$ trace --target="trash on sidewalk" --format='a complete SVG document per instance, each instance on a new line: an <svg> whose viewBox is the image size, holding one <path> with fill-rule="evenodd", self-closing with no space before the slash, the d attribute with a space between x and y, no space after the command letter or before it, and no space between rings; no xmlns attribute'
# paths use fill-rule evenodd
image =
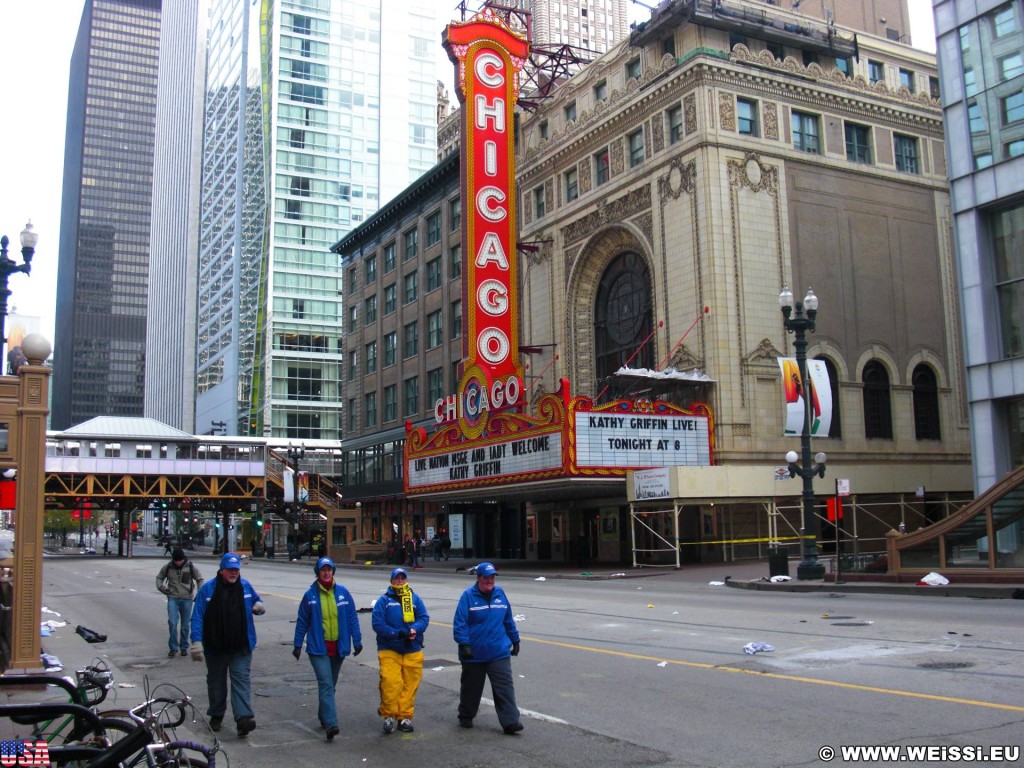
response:
<svg viewBox="0 0 1024 768"><path fill-rule="evenodd" d="M918 583L918 585L938 586L947 585L950 583L947 578L935 572L931 572L924 576Z"/></svg>
<svg viewBox="0 0 1024 768"><path fill-rule="evenodd" d="M722 581L714 581L714 580L709 582L709 586L721 586L725 585L726 582Z"/></svg>
<svg viewBox="0 0 1024 768"><path fill-rule="evenodd" d="M45 653L40 653L40 659L47 671L54 671L62 669L64 665L63 664L58 657Z"/></svg>
<svg viewBox="0 0 1024 768"><path fill-rule="evenodd" d="M76 626L76 633L82 637L87 643L99 643L106 642L108 636L96 632L81 625Z"/></svg>
<svg viewBox="0 0 1024 768"><path fill-rule="evenodd" d="M542 576L536 578L535 581L546 581L546 577Z"/></svg>
<svg viewBox="0 0 1024 768"><path fill-rule="evenodd" d="M769 582L776 583L787 582L793 579L789 575L781 575L781 574L770 577Z"/></svg>
<svg viewBox="0 0 1024 768"><path fill-rule="evenodd" d="M743 649L746 654L752 655L761 652L772 652L776 649L772 645L762 642L752 642L745 645Z"/></svg>

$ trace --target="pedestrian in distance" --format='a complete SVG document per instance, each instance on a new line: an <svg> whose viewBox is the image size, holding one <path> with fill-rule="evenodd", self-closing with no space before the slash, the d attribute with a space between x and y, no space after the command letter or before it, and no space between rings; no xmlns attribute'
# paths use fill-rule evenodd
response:
<svg viewBox="0 0 1024 768"><path fill-rule="evenodd" d="M442 545L443 557L445 561L448 561L450 555L452 544L451 540L447 533L447 531L443 531Z"/></svg>
<svg viewBox="0 0 1024 768"><path fill-rule="evenodd" d="M292 655L299 660L304 638L308 657L317 679L319 704L318 709L319 722L326 732L326 738L329 742L340 732L336 704L336 685L344 659L350 654L357 657L363 649L361 634L355 602L349 590L335 580L336 566L329 557L320 557L313 568L317 576L299 603Z"/></svg>
<svg viewBox="0 0 1024 768"><path fill-rule="evenodd" d="M439 532L435 531L432 537L431 542L434 562L440 562L443 545L442 539Z"/></svg>
<svg viewBox="0 0 1024 768"><path fill-rule="evenodd" d="M167 597L168 629L169 633L168 644L169 648L168 659L179 655L184 656L188 655L190 627L194 594L202 584L204 580L198 569L185 555L181 548L176 548L172 551L170 561L162 566L156 577L156 588ZM107 554L107 542L103 553Z"/></svg>
<svg viewBox="0 0 1024 768"><path fill-rule="evenodd" d="M237 554L229 552L222 555L217 577L205 582L197 593L191 621L192 660L198 662L206 661L209 705L207 711L212 729L219 732L227 707L229 678L231 707L239 737L244 737L257 727L251 703L251 689L250 676L252 652L256 645L256 634L253 616L265 614L265 608L256 590L240 575L241 559Z"/></svg>
<svg viewBox="0 0 1024 768"><path fill-rule="evenodd" d="M517 656L520 649L520 638L514 619L511 606L503 589L495 585L497 571L493 564L484 561L476 567L476 583L462 593L456 609L453 625L453 634L462 668L458 712L459 725L464 728L471 728L478 710L486 679L490 680L492 694L499 721L505 734L512 735L524 730L516 703L510 656Z"/></svg>
<svg viewBox="0 0 1024 768"><path fill-rule="evenodd" d="M429 616L422 600L410 587L406 570L399 567L392 569L389 589L375 602L372 613L372 626L376 634L378 651L380 702L377 714L383 718L383 729L386 734L392 733L397 729L404 732L414 732L415 698L422 678L424 635L429 623Z"/></svg>

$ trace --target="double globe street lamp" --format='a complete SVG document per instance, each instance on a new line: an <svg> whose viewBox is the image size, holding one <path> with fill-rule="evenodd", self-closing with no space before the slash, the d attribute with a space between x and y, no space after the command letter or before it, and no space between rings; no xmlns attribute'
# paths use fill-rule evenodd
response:
<svg viewBox="0 0 1024 768"><path fill-rule="evenodd" d="M785 285L779 297L786 332L794 334L794 345L800 380L800 391L803 404L803 412L800 455L795 451L787 452L786 459L791 477L801 476L803 482L802 499L802 513L803 521L801 541L802 559L797 568L797 580L824 579L825 567L818 559L817 534L818 527L815 512L814 476L824 477L827 458L824 452L815 453L812 461L811 446L811 386L807 371L807 332L815 332L815 322L818 306L818 298L810 288L802 302L794 300L792 292Z"/></svg>
<svg viewBox="0 0 1024 768"><path fill-rule="evenodd" d="M8 300L12 293L8 286L8 280L10 276L19 272L29 275L31 271L31 263L39 236L33 231L33 227L30 220L20 235L21 251L23 263L19 264L8 257L9 238L5 235L0 238L0 354L6 342L6 332L5 325L8 312Z"/></svg>

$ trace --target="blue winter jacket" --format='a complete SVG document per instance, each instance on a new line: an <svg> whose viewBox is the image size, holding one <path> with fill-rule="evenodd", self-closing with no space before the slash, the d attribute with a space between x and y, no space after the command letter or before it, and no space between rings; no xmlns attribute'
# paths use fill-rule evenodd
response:
<svg viewBox="0 0 1024 768"><path fill-rule="evenodd" d="M300 648L305 637L306 650L309 655L327 655L327 649L323 624L319 583L315 580L302 597L298 610L293 645ZM349 655L353 646L362 646L361 632L354 599L347 589L336 581L333 588L338 615L338 655L342 657Z"/></svg>
<svg viewBox="0 0 1024 768"><path fill-rule="evenodd" d="M203 641L203 635L205 615L216 585L221 579L219 573L217 576L204 582L196 594L191 620L191 641L194 643ZM249 582L242 577L240 580L246 605L247 634L250 651L255 648L257 643L252 608L255 603L261 602L261 598Z"/></svg>
<svg viewBox="0 0 1024 768"><path fill-rule="evenodd" d="M401 603L391 587L375 602L372 614L372 626L376 634L378 650L389 650L404 654L422 650L424 633L429 623L429 616L422 600L414 591L412 595L414 615L414 622L406 624ZM405 641L397 635L400 630L407 630L416 629L416 637Z"/></svg>
<svg viewBox="0 0 1024 768"><path fill-rule="evenodd" d="M463 592L456 609L453 626L453 636L456 643L470 645L474 657L468 663L483 663L510 657L511 645L519 642L520 638L507 597L501 587L495 585L489 596L485 596L475 584Z"/></svg>

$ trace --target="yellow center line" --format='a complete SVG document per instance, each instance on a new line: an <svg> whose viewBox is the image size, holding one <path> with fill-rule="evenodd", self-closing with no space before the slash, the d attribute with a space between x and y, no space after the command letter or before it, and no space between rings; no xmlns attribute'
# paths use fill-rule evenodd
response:
<svg viewBox="0 0 1024 768"><path fill-rule="evenodd" d="M1024 712L1024 706L1020 706L916 692L904 691L879 687L810 678L802 676L752 670L706 663L667 659L663 657L619 651L556 641L522 636L521 641L641 661L664 662L670 665L704 670L744 674L777 680L834 687L846 690L876 693L915 699L981 707L1013 712ZM431 619L431 626L451 628L451 624L435 621ZM298 598L282 595L274 595L298 602Z"/></svg>

